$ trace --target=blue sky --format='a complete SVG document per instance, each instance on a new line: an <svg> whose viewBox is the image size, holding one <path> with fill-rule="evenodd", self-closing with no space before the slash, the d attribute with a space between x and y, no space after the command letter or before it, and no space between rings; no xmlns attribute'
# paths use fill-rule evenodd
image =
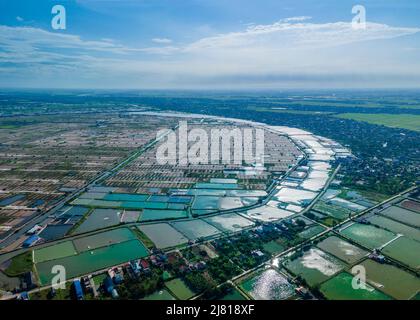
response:
<svg viewBox="0 0 420 320"><path fill-rule="evenodd" d="M319 0L290 1L272 0L63 0L54 1L43 0L0 0L0 87L4 87L156 89L272 89L295 88L353 88L420 87L420 2L416 0L327 1ZM66 8L66 30L51 29L51 7L58 3ZM360 4L366 8L367 18L366 30L355 30L352 26L352 6Z"/></svg>

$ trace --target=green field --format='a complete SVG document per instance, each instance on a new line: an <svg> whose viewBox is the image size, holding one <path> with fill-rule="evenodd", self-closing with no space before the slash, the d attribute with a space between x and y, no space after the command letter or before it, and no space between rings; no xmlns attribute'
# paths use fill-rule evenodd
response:
<svg viewBox="0 0 420 320"><path fill-rule="evenodd" d="M394 114L396 115L388 114L373 114L351 113L344 113L336 116L337 117L345 119L350 119L358 121L368 122L368 123L387 126L387 127L400 128L416 131L420 131L420 115L404 114Z"/></svg>

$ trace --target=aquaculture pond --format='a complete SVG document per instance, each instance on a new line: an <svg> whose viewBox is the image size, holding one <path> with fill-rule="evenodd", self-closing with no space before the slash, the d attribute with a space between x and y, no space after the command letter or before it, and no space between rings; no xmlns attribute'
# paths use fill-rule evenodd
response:
<svg viewBox="0 0 420 320"><path fill-rule="evenodd" d="M360 260L369 253L363 249L335 236L331 236L318 243L316 246L326 252L331 254L338 258L347 263L352 264Z"/></svg>
<svg viewBox="0 0 420 320"><path fill-rule="evenodd" d="M138 210L143 209L166 209L168 205L166 202L147 202L149 201L143 202L135 202L125 201L121 203L121 208L128 209Z"/></svg>
<svg viewBox="0 0 420 320"><path fill-rule="evenodd" d="M219 206L219 199L221 198L214 196L196 196L194 201L192 205L192 209L195 210L204 210L202 209L209 210L218 210Z"/></svg>
<svg viewBox="0 0 420 320"><path fill-rule="evenodd" d="M179 231L187 237L188 239L193 240L200 238L205 238L215 236L221 232L213 226L206 222L197 218L196 220L192 220L179 222L173 222L172 225Z"/></svg>
<svg viewBox="0 0 420 320"><path fill-rule="evenodd" d="M150 195L142 194L133 194L113 193L109 193L111 194L107 194L104 199L110 201L115 201L134 202L142 202L146 201L149 196Z"/></svg>
<svg viewBox="0 0 420 320"><path fill-rule="evenodd" d="M158 220L173 219L177 219L186 218L189 216L188 215L187 211L183 210L162 210L148 209L144 209L141 215L140 220L141 222Z"/></svg>
<svg viewBox="0 0 420 320"><path fill-rule="evenodd" d="M415 240L420 241L420 234L419 230L415 228L379 215L375 215L367 219L370 223L393 232L397 234L402 234L410 238Z"/></svg>
<svg viewBox="0 0 420 320"><path fill-rule="evenodd" d="M357 243L371 249L379 248L390 241L396 237L395 234L383 229L376 227L372 225L368 225L355 223L339 232L343 235L351 239Z"/></svg>
<svg viewBox="0 0 420 320"><path fill-rule="evenodd" d="M281 274L273 269L269 269L259 273L252 277L246 280L240 284L241 288L250 295L253 299L258 300L283 300L288 298L294 295L295 290L295 286L288 281L286 277Z"/></svg>
<svg viewBox="0 0 420 320"><path fill-rule="evenodd" d="M326 215L341 220L347 219L352 212L352 211L348 210L344 208L340 207L327 203L323 201L318 201L314 207L313 208L313 209Z"/></svg>
<svg viewBox="0 0 420 320"><path fill-rule="evenodd" d="M79 198L72 201L71 204L76 205L91 207L106 208L120 208L122 204L122 202L114 201L109 201L93 199L87 199Z"/></svg>
<svg viewBox="0 0 420 320"><path fill-rule="evenodd" d="M34 263L37 263L61 258L69 256L76 255L77 253L76 249L71 241L66 241L50 246L49 246L34 250L33 257Z"/></svg>
<svg viewBox="0 0 420 320"><path fill-rule="evenodd" d="M420 270L420 242L411 239L406 237L400 237L383 248L382 252L392 258L401 262L406 265L415 270Z"/></svg>
<svg viewBox="0 0 420 320"><path fill-rule="evenodd" d="M287 260L283 263L284 267L296 275L300 275L304 279L305 279L310 286L314 286L326 280L346 267L346 264L333 256L315 248L312 248L302 254L304 255L293 260Z"/></svg>
<svg viewBox="0 0 420 320"><path fill-rule="evenodd" d="M264 206L249 210L245 213L251 218L267 222L274 221L284 218L288 217L295 214L295 212L285 210L274 207L268 205L264 205Z"/></svg>
<svg viewBox="0 0 420 320"><path fill-rule="evenodd" d="M420 202L415 201L406 199L402 201L398 204L398 205L406 209L412 210L418 212L416 213L420 213Z"/></svg>
<svg viewBox="0 0 420 320"><path fill-rule="evenodd" d="M341 207L342 207L349 210L358 212L366 209L366 207L356 203L354 203L344 199L336 197L336 198L331 199L329 202L334 205Z"/></svg>
<svg viewBox="0 0 420 320"><path fill-rule="evenodd" d="M39 237L40 237L45 240L48 241L59 239L65 236L68 231L73 227L73 224L59 224L55 225L49 225L40 232Z"/></svg>
<svg viewBox="0 0 420 320"><path fill-rule="evenodd" d="M165 248L177 246L188 242L188 239L182 234L167 223L159 223L157 224L151 224L138 226L139 230L143 232L156 246L158 248Z"/></svg>
<svg viewBox="0 0 420 320"><path fill-rule="evenodd" d="M0 206L5 206L12 205L12 204L21 200L25 199L26 196L25 195L17 194L19 195L14 195L6 198L0 201Z"/></svg>
<svg viewBox="0 0 420 320"><path fill-rule="evenodd" d="M380 212L380 216L381 215L415 227L420 227L420 214L410 210L404 209L400 207L396 206L392 206Z"/></svg>
<svg viewBox="0 0 420 320"><path fill-rule="evenodd" d="M317 195L317 193L316 192L299 189L296 189L287 187L283 187L275 194L274 199L282 202L291 203L298 205L303 205L308 203L314 199Z"/></svg>
<svg viewBox="0 0 420 320"><path fill-rule="evenodd" d="M76 233L82 233L99 229L116 225L120 223L121 213L122 215L122 210L110 209L94 209L84 222L80 225L76 231Z"/></svg>
<svg viewBox="0 0 420 320"><path fill-rule="evenodd" d="M127 241L136 239L136 236L127 228L120 228L112 230L98 233L89 236L78 238L73 240L74 245L78 252L83 252L88 250L92 250L98 248Z"/></svg>
<svg viewBox="0 0 420 320"><path fill-rule="evenodd" d="M352 283L354 276L346 272L342 272L320 285L320 289L321 293L329 300L390 300L391 298L376 289L368 284L365 284L365 288L355 289L353 288Z"/></svg>
<svg viewBox="0 0 420 320"><path fill-rule="evenodd" d="M137 222L139 219L141 212L139 211L124 210L121 220L121 222L126 223L130 223Z"/></svg>
<svg viewBox="0 0 420 320"><path fill-rule="evenodd" d="M235 183L213 183L209 182L211 183L195 183L197 184L193 187L196 189L219 189L223 190L230 189L239 189L238 185Z"/></svg>
<svg viewBox="0 0 420 320"><path fill-rule="evenodd" d="M55 275L51 272L54 265L63 265L66 269L66 274L67 278L71 278L79 276L103 269L112 266L127 262L131 260L141 258L149 255L148 251L140 241L136 240L132 240L92 250L85 251L79 254L53 260L42 262L36 264L36 269L38 273L40 281L42 285L47 285Z"/></svg>
<svg viewBox="0 0 420 320"><path fill-rule="evenodd" d="M397 299L407 300L416 295L416 293L420 291L420 279L415 275L389 264L384 264L378 263L370 259L366 259L361 265L366 269L366 276L369 283L389 295Z"/></svg>
<svg viewBox="0 0 420 320"><path fill-rule="evenodd" d="M239 231L244 228L251 227L255 223L235 213L225 214L210 217L203 220L211 224L220 230L224 232L234 232Z"/></svg>

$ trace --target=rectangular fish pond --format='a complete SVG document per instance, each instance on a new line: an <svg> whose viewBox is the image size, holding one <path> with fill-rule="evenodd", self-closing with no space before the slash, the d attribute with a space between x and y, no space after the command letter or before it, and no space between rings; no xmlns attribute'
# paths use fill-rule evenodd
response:
<svg viewBox="0 0 420 320"><path fill-rule="evenodd" d="M208 223L204 221L199 219L185 221L179 222L175 222L171 223L173 227L186 236L189 240L195 240L201 238L206 238L214 236L220 234L220 231L213 226Z"/></svg>
<svg viewBox="0 0 420 320"><path fill-rule="evenodd" d="M393 233L388 231L371 225L367 225L358 223L355 223L339 232L344 236L349 238L361 245L371 249L379 248L390 241L397 236Z"/></svg>
<svg viewBox="0 0 420 320"><path fill-rule="evenodd" d="M203 219L203 220L207 222L224 232L236 232L241 230L244 228L250 227L254 225L254 222L251 221L237 214L233 213L223 214Z"/></svg>
<svg viewBox="0 0 420 320"><path fill-rule="evenodd" d="M82 233L99 229L116 225L120 223L121 216L122 214L122 210L112 209L94 209L87 218L78 228L75 233Z"/></svg>
<svg viewBox="0 0 420 320"><path fill-rule="evenodd" d="M420 289L420 279L415 275L401 269L393 265L379 263L370 259L366 259L361 265L365 268L367 280L369 283L390 296L396 299L407 300L415 296Z"/></svg>
<svg viewBox="0 0 420 320"><path fill-rule="evenodd" d="M331 277L345 268L346 264L334 257L316 248L312 248L302 254L304 255L298 257L289 259L283 262L283 266L292 273L305 279L308 284L313 287L313 286L317 285Z"/></svg>
<svg viewBox="0 0 420 320"><path fill-rule="evenodd" d="M52 274L52 268L56 265L63 265L66 269L66 274L67 278L71 278L83 275L109 267L127 262L133 259L137 259L147 256L149 253L143 244L138 240L131 240L116 244L115 244L97 249L85 251L79 254L42 262L36 264L36 268L40 281L42 285L48 285L54 276L56 274Z"/></svg>
<svg viewBox="0 0 420 320"><path fill-rule="evenodd" d="M329 300L390 300L391 298L376 289L369 284L365 284L366 289L353 289L352 283L354 276L346 272L342 272L320 285L320 289L321 293Z"/></svg>
<svg viewBox="0 0 420 320"><path fill-rule="evenodd" d="M182 234L174 228L168 223L159 223L155 224L151 224L141 225L137 228L142 232L155 244L157 248L164 248L173 247L187 243L188 239Z"/></svg>
<svg viewBox="0 0 420 320"><path fill-rule="evenodd" d="M287 278L272 268L259 272L253 276L245 280L240 283L240 287L251 297L256 300L284 300L289 298L294 295L295 291L295 286L289 282Z"/></svg>
<svg viewBox="0 0 420 320"><path fill-rule="evenodd" d="M347 263L352 264L358 261L367 256L368 252L363 249L356 246L338 237L334 236L330 236L317 244L317 247L326 252L333 255L338 258Z"/></svg>

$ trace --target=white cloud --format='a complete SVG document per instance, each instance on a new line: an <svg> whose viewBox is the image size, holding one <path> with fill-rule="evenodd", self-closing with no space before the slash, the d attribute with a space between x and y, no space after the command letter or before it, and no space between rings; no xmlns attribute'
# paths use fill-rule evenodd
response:
<svg viewBox="0 0 420 320"><path fill-rule="evenodd" d="M172 40L167 38L153 38L152 41L159 44L167 44L172 43Z"/></svg>
<svg viewBox="0 0 420 320"><path fill-rule="evenodd" d="M264 47L265 50L284 48L292 48L305 46L318 47L338 46L340 45L371 40L390 39L402 36L409 35L419 32L420 28L409 28L393 27L383 24L367 22L366 29L362 30L353 29L351 22L340 22L319 24L311 23L289 23L292 21L302 21L307 19L307 17L296 17L287 19L268 25L257 25L248 27L245 31L228 33L201 39L190 45L185 49L189 51L214 49L218 50L229 49L245 49L255 46Z"/></svg>
<svg viewBox="0 0 420 320"><path fill-rule="evenodd" d="M363 77L367 79L371 76L380 79L382 75L394 75L396 79L402 74L412 77L420 77L420 63L416 60L404 58L411 52L395 44L393 39L418 33L420 28L395 27L377 23L367 23L367 30L354 30L351 26L351 22L313 23L308 22L310 17L303 16L284 19L272 24L262 25L251 25L241 31L226 33L204 38L181 46L171 45L172 41L166 38L155 38L151 40L160 46L134 48L122 45L111 39L87 40L75 35L51 32L36 28L0 26L0 60L2 73L11 75L1 78L19 81L50 81L65 85L70 81L88 86L105 86L107 82L123 87L170 86L183 83L187 86L199 84L220 84L224 81L235 85L247 81L253 86L282 82L297 85L311 81L334 81L341 78Z"/></svg>
<svg viewBox="0 0 420 320"><path fill-rule="evenodd" d="M18 16L16 16L16 20L20 22L23 22L24 20L22 17Z"/></svg>

